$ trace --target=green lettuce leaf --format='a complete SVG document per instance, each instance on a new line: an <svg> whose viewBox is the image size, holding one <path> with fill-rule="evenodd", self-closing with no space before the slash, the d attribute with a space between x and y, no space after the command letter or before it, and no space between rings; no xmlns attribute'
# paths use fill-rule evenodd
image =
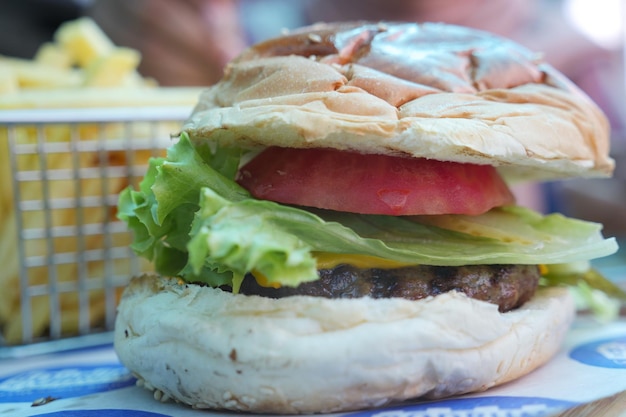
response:
<svg viewBox="0 0 626 417"><path fill-rule="evenodd" d="M569 287L576 301L578 310L590 310L595 318L602 322L608 322L618 318L621 306L626 306L626 292L616 284L605 277L587 261L583 261L560 265L550 265L542 276L541 284L548 286L565 286Z"/></svg>
<svg viewBox="0 0 626 417"><path fill-rule="evenodd" d="M171 147L166 158L153 159L139 191L125 190L120 196L119 215L134 232L135 240L132 246L137 253L152 260L160 273L180 276L189 281L202 281L214 286L229 285L236 289L246 273L252 272L272 283L294 286L318 278L312 252L324 252L367 255L413 264L447 265L490 264L544 264L565 263L609 255L617 250L616 241L602 238L600 225L567 218L556 214L544 216L522 207L509 207L496 210L482 216L463 216L451 218L443 225L425 224L423 218L361 215L320 210L307 210L254 199L234 181L236 169L243 154L239 148L195 146L184 133L178 142Z"/></svg>

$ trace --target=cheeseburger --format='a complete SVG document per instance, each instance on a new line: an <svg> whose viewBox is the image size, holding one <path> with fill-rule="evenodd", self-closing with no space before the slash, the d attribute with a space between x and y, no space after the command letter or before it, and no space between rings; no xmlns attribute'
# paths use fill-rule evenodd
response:
<svg viewBox="0 0 626 417"><path fill-rule="evenodd" d="M413 398L433 399L483 390L519 378L548 361L558 350L576 311L567 284L591 275L587 261L616 252L616 241L602 237L600 225L553 214L544 215L517 205L509 186L516 181L611 176L614 164L609 154L609 125L599 107L537 54L512 42L483 32L445 24L363 23L317 24L252 46L227 66L223 79L203 93L166 157L153 160L139 189L122 192L118 214L134 232L133 250L152 261L157 273L134 278L119 303L114 345L122 363L159 396L202 408L278 414L334 412L372 407Z"/></svg>

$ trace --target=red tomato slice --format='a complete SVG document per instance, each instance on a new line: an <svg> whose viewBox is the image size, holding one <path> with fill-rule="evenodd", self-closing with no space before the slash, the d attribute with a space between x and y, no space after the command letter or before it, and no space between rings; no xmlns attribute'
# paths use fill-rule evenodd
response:
<svg viewBox="0 0 626 417"><path fill-rule="evenodd" d="M405 215L444 214L481 214L494 207L514 203L514 196L493 166L458 163L423 159L358 153L328 149L301 149L272 147L265 150L240 169L237 182L257 198L287 204L366 214Z"/></svg>

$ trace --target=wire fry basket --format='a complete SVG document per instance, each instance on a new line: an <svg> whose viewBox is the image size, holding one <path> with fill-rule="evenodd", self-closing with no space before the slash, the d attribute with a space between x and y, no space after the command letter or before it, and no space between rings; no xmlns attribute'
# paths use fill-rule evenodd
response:
<svg viewBox="0 0 626 417"><path fill-rule="evenodd" d="M113 329L117 302L130 277L150 270L148 264L135 256L129 247L132 238L125 224L116 218L118 192L129 186L137 187L147 168L149 158L162 156L171 141L170 136L178 131L190 112L189 106L176 107L32 110L12 110L0 112L0 144L2 151L0 196L0 346L22 345L106 332Z"/></svg>

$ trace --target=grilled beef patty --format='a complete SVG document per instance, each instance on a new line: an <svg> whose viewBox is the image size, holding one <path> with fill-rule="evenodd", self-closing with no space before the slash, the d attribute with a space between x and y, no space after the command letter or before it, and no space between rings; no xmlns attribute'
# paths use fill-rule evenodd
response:
<svg viewBox="0 0 626 417"><path fill-rule="evenodd" d="M539 268L534 265L477 265L454 267L430 266L424 265L392 269L359 269L349 265L340 265L331 269L319 270L320 280L304 283L296 287L271 288L260 286L251 274L245 277L239 292L248 295L257 295L272 298L279 298L298 295L315 296L329 298L356 298L360 297L385 298L399 297L412 300L420 299L450 291L460 291L472 298L497 304L501 312L509 311L522 305L534 295L540 276Z"/></svg>

